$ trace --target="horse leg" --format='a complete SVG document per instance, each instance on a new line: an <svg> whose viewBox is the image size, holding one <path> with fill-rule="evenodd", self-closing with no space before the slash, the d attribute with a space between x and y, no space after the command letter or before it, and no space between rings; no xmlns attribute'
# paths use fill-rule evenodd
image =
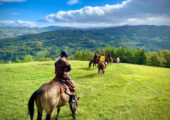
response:
<svg viewBox="0 0 170 120"><path fill-rule="evenodd" d="M98 69L98 75L100 73L100 69Z"/></svg>
<svg viewBox="0 0 170 120"><path fill-rule="evenodd" d="M38 115L37 120L42 120L42 109L40 112L38 109Z"/></svg>
<svg viewBox="0 0 170 120"><path fill-rule="evenodd" d="M51 111L47 113L46 118L46 120L51 120L52 118L53 112L55 108L56 107L52 108L51 107Z"/></svg>
<svg viewBox="0 0 170 120"><path fill-rule="evenodd" d="M46 120L51 120L52 116L52 113L50 113L46 115Z"/></svg>
<svg viewBox="0 0 170 120"><path fill-rule="evenodd" d="M37 120L42 120L42 114L43 110L40 102L39 95L36 100L37 111L38 113Z"/></svg>
<svg viewBox="0 0 170 120"><path fill-rule="evenodd" d="M46 120L51 120L50 114L47 114L46 116Z"/></svg>
<svg viewBox="0 0 170 120"><path fill-rule="evenodd" d="M58 120L59 112L60 112L60 108L57 108L57 113L56 120Z"/></svg>

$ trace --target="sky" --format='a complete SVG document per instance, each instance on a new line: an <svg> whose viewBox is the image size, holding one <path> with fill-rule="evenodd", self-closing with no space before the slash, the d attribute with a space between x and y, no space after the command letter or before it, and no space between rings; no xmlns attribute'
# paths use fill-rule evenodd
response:
<svg viewBox="0 0 170 120"><path fill-rule="evenodd" d="M22 27L20 26L35 27L48 26L53 25L57 26L80 27L78 28L89 27L107 27L111 26L134 25L170 25L170 0L0 0L0 27Z"/></svg>

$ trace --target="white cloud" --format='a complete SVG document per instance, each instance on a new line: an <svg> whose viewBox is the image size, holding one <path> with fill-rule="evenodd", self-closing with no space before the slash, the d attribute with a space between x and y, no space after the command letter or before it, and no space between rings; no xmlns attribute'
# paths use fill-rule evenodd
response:
<svg viewBox="0 0 170 120"><path fill-rule="evenodd" d="M99 7L99 6L94 7L88 6L85 7L77 10L61 11L60 11L55 14L51 14L45 17L45 21L49 22L50 23L54 23L58 24L60 23L64 24L81 25L86 25L86 27L91 27L91 25L96 26L109 26L127 25L125 24L134 25L142 24L163 25L170 25L170 9L169 4L170 6L170 0L128 0L121 3L122 4L111 5L107 5Z"/></svg>
<svg viewBox="0 0 170 120"><path fill-rule="evenodd" d="M77 4L79 1L80 0L70 0L66 3L69 5Z"/></svg>
<svg viewBox="0 0 170 120"><path fill-rule="evenodd" d="M36 23L28 21L16 20L18 21L0 21L0 27L35 27L36 25Z"/></svg>

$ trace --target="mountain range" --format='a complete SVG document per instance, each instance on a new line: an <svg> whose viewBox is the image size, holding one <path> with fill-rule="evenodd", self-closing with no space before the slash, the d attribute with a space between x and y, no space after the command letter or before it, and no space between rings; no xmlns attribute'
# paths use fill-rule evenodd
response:
<svg viewBox="0 0 170 120"><path fill-rule="evenodd" d="M56 30L65 29L75 29L72 27L68 27L52 26L48 26L44 27L31 27L33 28L29 27L0 27L0 39L6 38L10 38L15 37L26 34L31 34L44 32Z"/></svg>
<svg viewBox="0 0 170 120"><path fill-rule="evenodd" d="M94 51L98 48L104 48L109 46L113 46L117 47L122 46L130 48L143 48L147 51L157 51L161 50L166 49L170 50L170 26L162 26L142 25L139 25L135 26L124 26L104 28L96 29L98 28L88 29L80 29L64 27L63 28L51 26L51 27L42 28L42 29L37 28L37 31L42 32L40 33L28 34L19 36L17 37L0 39L0 59L5 60L20 58L23 58L24 55L29 54L30 54L36 57L51 57L52 55L56 55L61 49L65 49L71 52L73 52L79 50L87 51L89 50Z"/></svg>

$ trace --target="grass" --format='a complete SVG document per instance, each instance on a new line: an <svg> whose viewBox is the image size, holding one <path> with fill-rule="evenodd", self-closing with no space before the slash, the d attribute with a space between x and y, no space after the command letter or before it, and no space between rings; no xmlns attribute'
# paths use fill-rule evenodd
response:
<svg viewBox="0 0 170 120"><path fill-rule="evenodd" d="M78 110L77 115L77 120L170 120L170 69L146 66L135 65L129 64L115 64L106 68L105 75L97 75L97 68L88 69L88 62L80 61L71 61L72 68L71 75L75 82L77 86L77 93L80 98ZM27 105L29 99L32 93L42 85L43 83L48 82L53 79L54 75L54 62L32 62L30 63L8 64L1 64L0 67L0 120L29 120ZM72 120L71 113L68 104L62 108L59 117L60 120ZM37 112L34 116L34 119L36 119ZM55 120L56 110L54 114L54 118ZM43 118L45 118L45 114L43 114Z"/></svg>

